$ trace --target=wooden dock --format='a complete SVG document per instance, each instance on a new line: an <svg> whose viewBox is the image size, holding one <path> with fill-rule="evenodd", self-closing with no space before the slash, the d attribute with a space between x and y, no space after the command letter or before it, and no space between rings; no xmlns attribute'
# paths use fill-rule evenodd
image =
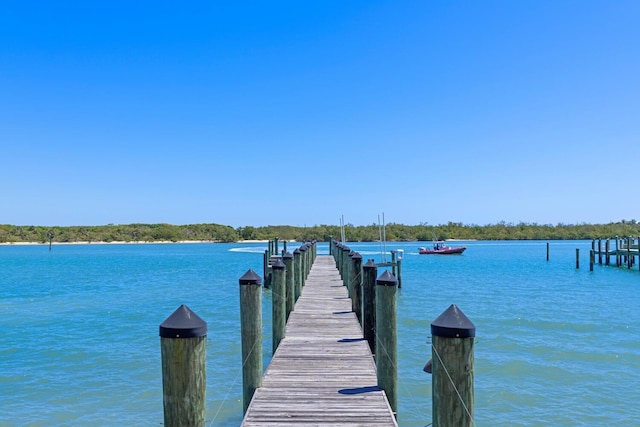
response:
<svg viewBox="0 0 640 427"><path fill-rule="evenodd" d="M317 256L306 280L305 285L286 326L286 336L281 342L264 375L262 386L256 390L242 423L243 427L264 426L385 426L398 426L384 392L378 388L375 363L354 312L352 312L352 304L331 256Z"/></svg>

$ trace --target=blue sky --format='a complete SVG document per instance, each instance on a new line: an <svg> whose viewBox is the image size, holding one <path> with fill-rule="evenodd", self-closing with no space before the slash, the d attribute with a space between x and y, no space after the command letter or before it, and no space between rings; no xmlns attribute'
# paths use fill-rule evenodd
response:
<svg viewBox="0 0 640 427"><path fill-rule="evenodd" d="M217 223L237 226L339 224L340 215L355 226L375 223L383 212L386 222L410 224L526 222L549 223L597 223L640 218L640 77L640 1L411 1L133 2L27 2L1 2L0 28L0 223L23 225L90 225L138 223Z"/></svg>

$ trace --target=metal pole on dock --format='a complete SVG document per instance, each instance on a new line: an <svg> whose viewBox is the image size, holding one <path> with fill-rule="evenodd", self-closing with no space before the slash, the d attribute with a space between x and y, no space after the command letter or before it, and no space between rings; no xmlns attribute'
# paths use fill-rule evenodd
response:
<svg viewBox="0 0 640 427"><path fill-rule="evenodd" d="M372 354L375 354L375 329L376 325L375 308L375 291L377 275L377 265L375 264L373 259L369 259L363 267L362 305L362 321L363 335L369 344Z"/></svg>
<svg viewBox="0 0 640 427"><path fill-rule="evenodd" d="M352 304L352 311L354 311L361 326L362 324L362 312L361 308L362 294L362 256L356 251L351 258L352 263L350 284Z"/></svg>
<svg viewBox="0 0 640 427"><path fill-rule="evenodd" d="M262 299L261 281L259 277L253 270L249 270L239 279L240 291L241 339L242 351L243 395L243 412L245 414L256 389L262 385Z"/></svg>
<svg viewBox="0 0 640 427"><path fill-rule="evenodd" d="M385 391L392 411L397 416L397 393L398 385L397 362L397 322L396 318L397 306L396 300L397 286L397 279L386 270L376 281L376 353L376 364L378 380L378 387Z"/></svg>
<svg viewBox="0 0 640 427"><path fill-rule="evenodd" d="M272 286L272 352L275 353L280 342L285 337L286 319L286 305L287 299L285 277L285 264L279 258L272 266L273 281Z"/></svg>
<svg viewBox="0 0 640 427"><path fill-rule="evenodd" d="M283 256L283 261L285 266L285 270L286 306L286 320L288 320L290 313L294 310L295 298L294 268L293 267L293 255L289 252L285 252ZM284 243L286 244L286 240Z"/></svg>
<svg viewBox="0 0 640 427"><path fill-rule="evenodd" d="M456 305L452 305L431 323L432 344L432 411L433 427L469 427L474 425L473 417L474 407L474 339L476 330L475 326Z"/></svg>
<svg viewBox="0 0 640 427"><path fill-rule="evenodd" d="M161 350L163 391L164 425L168 427L191 426L205 426L206 360L206 343L207 323L185 305L182 305L159 326L159 334L161 338Z"/></svg>

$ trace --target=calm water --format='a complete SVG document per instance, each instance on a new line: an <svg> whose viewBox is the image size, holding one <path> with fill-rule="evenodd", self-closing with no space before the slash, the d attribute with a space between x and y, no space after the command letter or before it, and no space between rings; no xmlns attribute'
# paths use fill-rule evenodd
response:
<svg viewBox="0 0 640 427"><path fill-rule="evenodd" d="M238 426L242 419L238 280L250 267L261 275L264 244L176 244L168 245L81 245L55 246L50 253L47 246L0 246L0 426L121 426L163 425L159 324L183 302L208 322L207 385L207 425ZM640 271L597 266L592 274L588 270L588 241L573 242L551 242L551 259L547 263L545 242L464 242L468 249L462 256L418 256L418 243L387 244L386 250L404 248L403 283L398 299L399 391L399 425L423 427L431 422L431 377L421 370L430 357L430 323L453 302L476 324L475 369L475 421L478 426L549 426L640 425ZM264 367L271 357L270 292L264 292ZM380 259L380 244L349 244L366 258ZM575 250L581 248L581 270L575 270ZM319 255L328 254L327 244L319 244Z"/></svg>

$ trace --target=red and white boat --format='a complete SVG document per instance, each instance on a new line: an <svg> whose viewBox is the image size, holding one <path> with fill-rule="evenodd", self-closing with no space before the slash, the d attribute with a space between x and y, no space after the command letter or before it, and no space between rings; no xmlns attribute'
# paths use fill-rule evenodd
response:
<svg viewBox="0 0 640 427"><path fill-rule="evenodd" d="M443 255L452 254L462 254L466 250L465 246L456 247L452 247L448 246L442 242L435 242L432 249L428 249L424 247L419 247L419 254L445 254Z"/></svg>

